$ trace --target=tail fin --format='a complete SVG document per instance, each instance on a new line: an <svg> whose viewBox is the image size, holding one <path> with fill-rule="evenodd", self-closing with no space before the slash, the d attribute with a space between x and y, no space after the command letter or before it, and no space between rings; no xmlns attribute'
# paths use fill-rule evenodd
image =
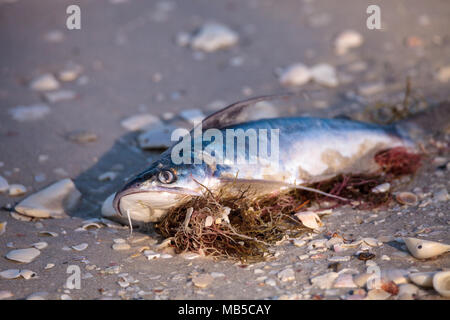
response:
<svg viewBox="0 0 450 320"><path fill-rule="evenodd" d="M434 136L444 133L450 133L450 101L445 101L433 106L432 106L423 111L413 115L403 120L397 122L395 126L400 133L411 138L416 142L422 141L426 136L430 135Z"/></svg>

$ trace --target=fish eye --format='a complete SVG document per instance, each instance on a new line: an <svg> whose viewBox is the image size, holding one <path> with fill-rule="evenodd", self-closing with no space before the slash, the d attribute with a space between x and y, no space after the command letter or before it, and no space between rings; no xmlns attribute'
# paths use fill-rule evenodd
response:
<svg viewBox="0 0 450 320"><path fill-rule="evenodd" d="M173 172L169 170L165 170L160 172L159 172L158 176L158 180L162 183L167 184L169 184L175 181L175 176Z"/></svg>

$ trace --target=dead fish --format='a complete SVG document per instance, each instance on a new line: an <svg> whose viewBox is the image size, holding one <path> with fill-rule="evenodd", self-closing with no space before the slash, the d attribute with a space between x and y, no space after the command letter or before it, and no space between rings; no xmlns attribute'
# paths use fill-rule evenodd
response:
<svg viewBox="0 0 450 320"><path fill-rule="evenodd" d="M206 118L188 134L166 151L147 169L130 180L115 196L114 205L117 212L134 220L149 222L159 222L171 207L178 205L187 198L201 195L205 188L213 192L228 183L238 186L251 186L258 195L290 188L304 189L323 194L321 191L308 188L308 184L332 178L341 174L370 174L380 171L380 166L375 160L375 156L381 151L397 148L413 153L418 153L415 143L408 136L403 126L393 125L385 126L343 119L332 119L308 117L264 119L246 122L243 115L257 102L281 98L279 96L266 96L235 103ZM227 138L228 132L235 133L239 130L245 134L244 148L232 147L235 152L226 153L226 141L215 141L221 136ZM262 150L262 142L267 149L264 157L251 151L255 144ZM174 154L188 161L177 163L174 159ZM199 145L195 139L199 133L203 135ZM217 162L218 155L222 154L223 161ZM204 138L209 129L209 140ZM252 130L257 133L255 141ZM268 133L264 137L258 133ZM278 151L278 156L270 157ZM237 160L247 159L244 163Z"/></svg>

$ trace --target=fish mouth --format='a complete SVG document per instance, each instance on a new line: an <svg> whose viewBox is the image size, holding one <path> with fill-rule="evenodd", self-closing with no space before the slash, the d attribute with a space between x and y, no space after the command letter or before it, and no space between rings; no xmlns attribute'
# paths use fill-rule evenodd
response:
<svg viewBox="0 0 450 320"><path fill-rule="evenodd" d="M113 206L116 211L120 216L124 216L120 206L120 202L122 198L129 195L147 193L167 193L174 194L182 196L201 196L201 193L195 191L190 189L179 187L152 186L152 189L144 189L141 187L131 187L125 188L117 193L116 194L113 201Z"/></svg>

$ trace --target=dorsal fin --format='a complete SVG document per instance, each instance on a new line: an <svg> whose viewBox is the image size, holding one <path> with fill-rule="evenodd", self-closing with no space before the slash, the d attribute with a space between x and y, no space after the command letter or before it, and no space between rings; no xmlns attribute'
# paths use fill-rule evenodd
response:
<svg viewBox="0 0 450 320"><path fill-rule="evenodd" d="M245 111L250 107L258 102L275 100L276 99L286 99L291 97L295 94L289 93L282 94L278 94L256 97L234 103L228 106L223 109L218 111L207 117L201 122L202 130L213 128L219 129L244 122L246 121L245 116Z"/></svg>

